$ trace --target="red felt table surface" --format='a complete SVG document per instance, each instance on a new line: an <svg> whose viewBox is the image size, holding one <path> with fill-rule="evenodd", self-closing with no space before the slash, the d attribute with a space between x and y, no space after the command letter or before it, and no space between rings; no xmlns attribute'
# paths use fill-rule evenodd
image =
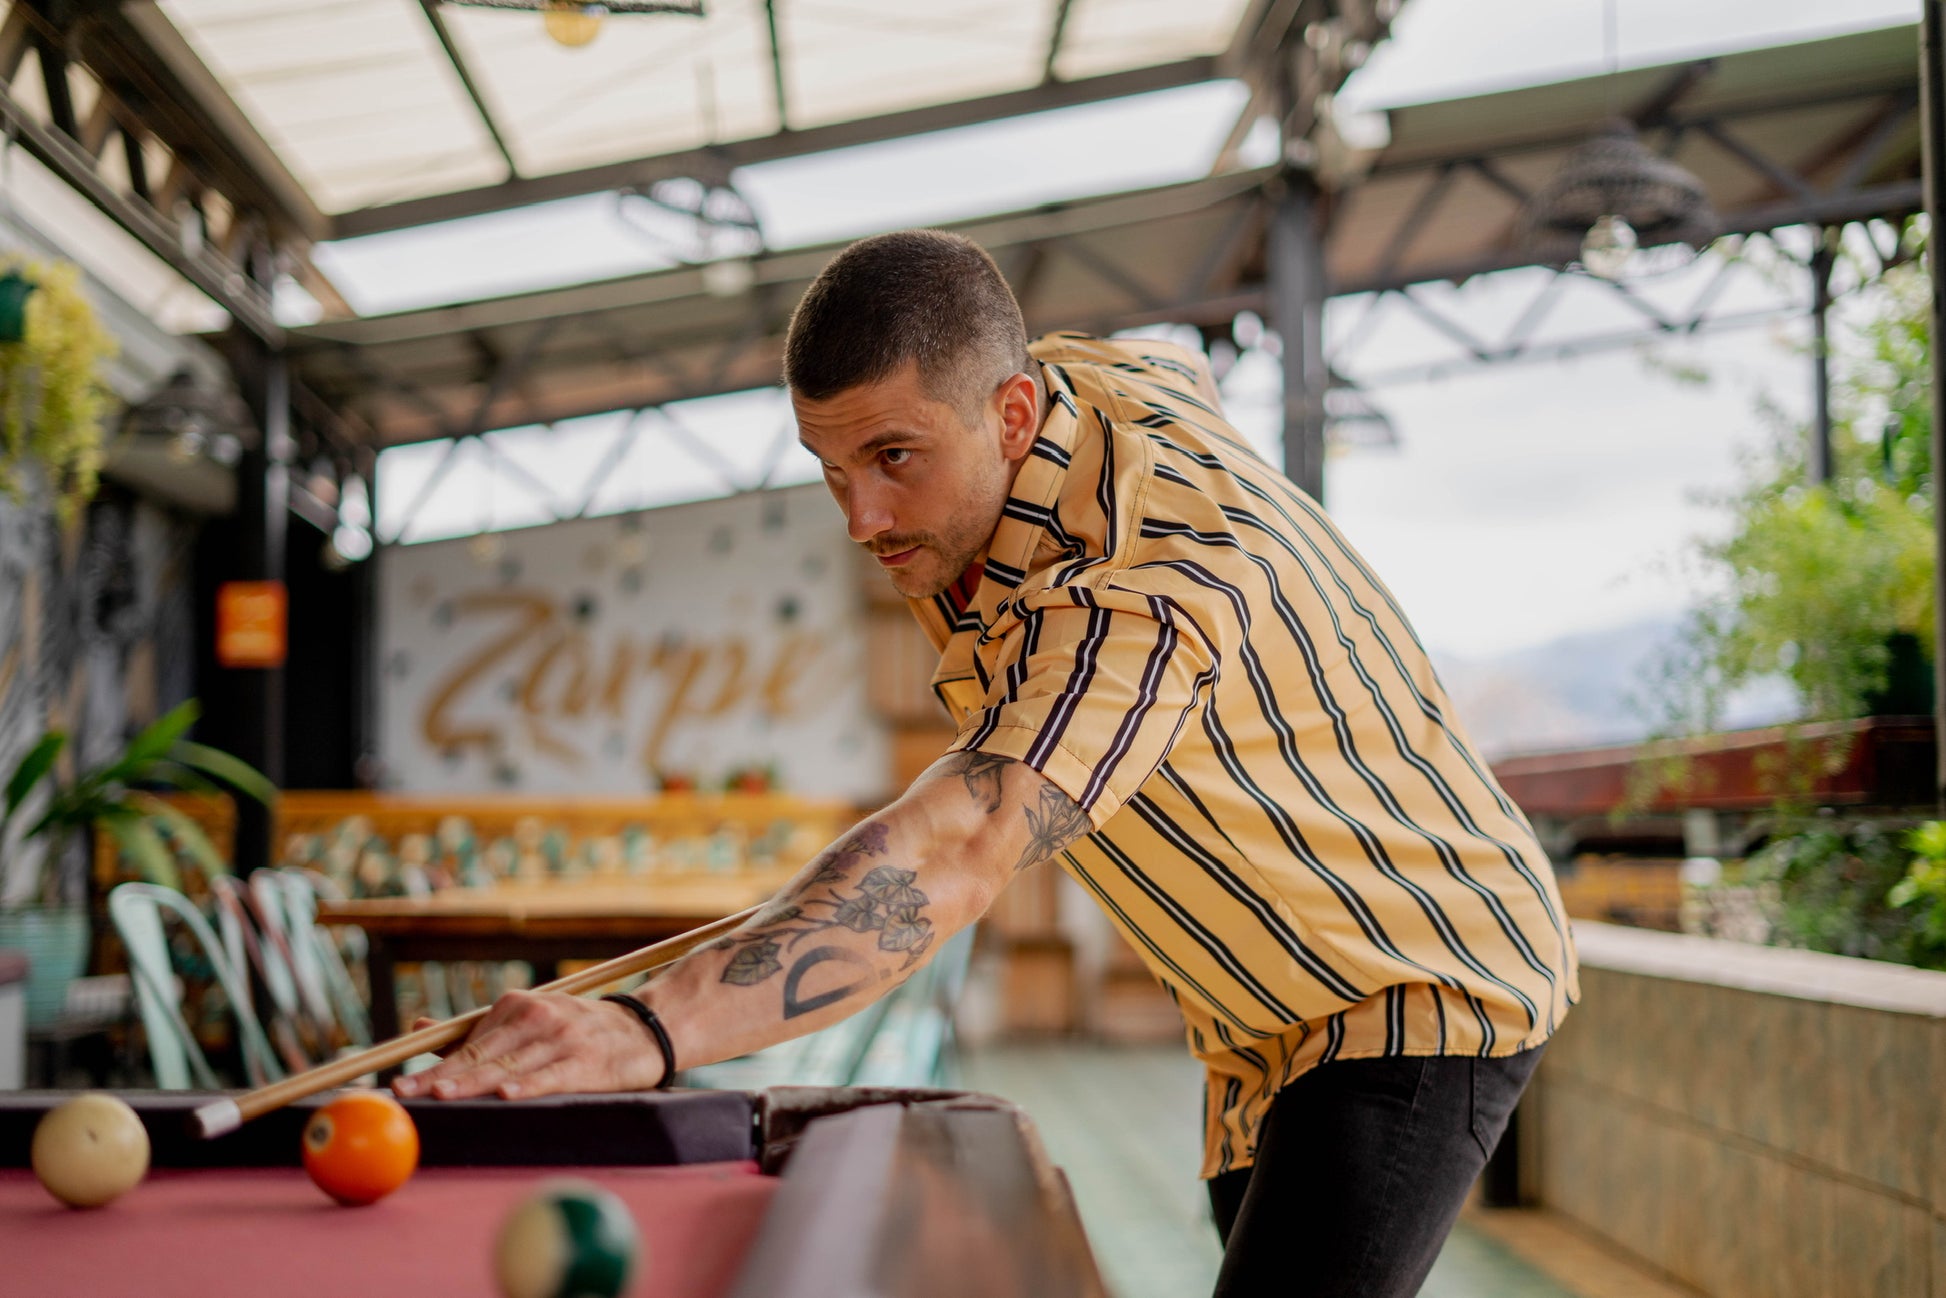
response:
<svg viewBox="0 0 1946 1298"><path fill-rule="evenodd" d="M494 1295L493 1246L500 1223L516 1204L550 1178L571 1175L617 1193L635 1215L642 1241L632 1298L714 1298L725 1291L751 1245L777 1182L758 1173L753 1162L648 1168L425 1168L395 1194L373 1205L345 1209L328 1200L300 1169L157 1170L126 1196L99 1210L62 1208L25 1170L0 1169L0 1294L85 1298L212 1298L232 1294L280 1298L372 1296Z"/></svg>

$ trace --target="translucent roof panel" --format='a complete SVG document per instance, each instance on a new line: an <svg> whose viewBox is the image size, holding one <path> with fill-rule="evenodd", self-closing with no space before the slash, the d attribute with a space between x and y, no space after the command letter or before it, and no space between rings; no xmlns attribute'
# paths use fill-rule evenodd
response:
<svg viewBox="0 0 1946 1298"><path fill-rule="evenodd" d="M417 0L161 0L160 7L323 210L341 211L407 196L490 184L505 178L507 170Z"/></svg>
<svg viewBox="0 0 1946 1298"><path fill-rule="evenodd" d="M672 14L609 17L589 45L568 49L545 37L538 14L447 5L440 10L524 174L538 174L688 149L716 141L770 135L779 128L762 0L712 0L705 19Z"/></svg>
<svg viewBox="0 0 1946 1298"><path fill-rule="evenodd" d="M610 13L592 42L572 49L554 43L537 13L475 7L456 0L158 0L159 7L322 211L334 215L495 186L513 177L493 134L498 131L518 177L537 179L706 147L1035 90L1045 84L1060 0L775 0L776 60L766 0L706 0L707 16ZM1071 0L1053 68L1057 79L1088 78L1177 63L1224 50L1251 5L1248 0Z"/></svg>
<svg viewBox="0 0 1946 1298"><path fill-rule="evenodd" d="M1054 69L1058 78L1073 79L1222 52L1236 31L1250 0L1196 0L1195 4L1175 0L1074 0Z"/></svg>
<svg viewBox="0 0 1946 1298"><path fill-rule="evenodd" d="M783 47L791 125L800 128L884 114L920 104L949 102L1029 87L1041 80L1054 6L1047 0L995 4L994 0L932 0L920 6L905 0L794 0L779 5L780 41Z"/></svg>

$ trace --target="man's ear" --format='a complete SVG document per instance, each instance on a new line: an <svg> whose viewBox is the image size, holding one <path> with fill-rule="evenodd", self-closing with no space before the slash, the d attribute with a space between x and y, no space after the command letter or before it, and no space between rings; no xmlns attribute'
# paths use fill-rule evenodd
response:
<svg viewBox="0 0 1946 1298"><path fill-rule="evenodd" d="M1001 449L1009 461L1023 461L1038 436L1042 415L1039 386L1028 374L1017 372L1002 382L995 393L1000 405L1001 427Z"/></svg>

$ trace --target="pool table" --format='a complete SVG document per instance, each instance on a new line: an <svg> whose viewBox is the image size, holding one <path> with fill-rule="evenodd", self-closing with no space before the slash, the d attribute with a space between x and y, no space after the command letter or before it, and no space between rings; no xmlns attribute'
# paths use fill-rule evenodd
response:
<svg viewBox="0 0 1946 1298"><path fill-rule="evenodd" d="M212 1142L189 1137L185 1118L209 1093L124 1092L146 1124L155 1154L145 1183L105 1208L77 1212L60 1206L33 1179L28 1156L34 1124L68 1093L0 1094L0 1289L47 1298L136 1294L149 1298L494 1295L492 1247L502 1217L545 1179L570 1174L613 1189L633 1211L643 1240L634 1298L974 1298L1084 1298L1105 1293L1061 1174L1047 1162L1031 1124L1005 1101L960 1092L782 1086L764 1092L698 1091L500 1101L407 1101L422 1138L421 1169L395 1194L369 1207L339 1208L312 1185L299 1164L300 1133L315 1099L277 1111Z"/></svg>

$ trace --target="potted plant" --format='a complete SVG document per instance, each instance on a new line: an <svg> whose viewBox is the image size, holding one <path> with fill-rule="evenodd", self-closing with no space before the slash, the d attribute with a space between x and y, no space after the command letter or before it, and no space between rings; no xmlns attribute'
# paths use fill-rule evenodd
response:
<svg viewBox="0 0 1946 1298"><path fill-rule="evenodd" d="M268 804L276 790L264 776L237 757L184 738L200 712L194 699L181 704L136 735L115 758L63 782L55 766L69 739L61 730L47 732L26 753L7 780L0 810L0 851L29 844L39 845L38 878L28 881L25 904L0 907L0 948L24 949L29 955L29 1023L46 1023L59 1016L69 983L82 972L88 950L88 910L64 876L62 863L77 835L84 843L94 826L104 828L150 883L180 886L175 850L182 851L208 874L226 873L228 867L195 821L151 792L156 788L215 793L221 785ZM7 835L14 819L32 801L29 822L16 841ZM0 868L0 884L12 871Z"/></svg>
<svg viewBox="0 0 1946 1298"><path fill-rule="evenodd" d="M68 262L30 262L16 256L0 257L0 489L19 500L27 490L21 464L31 460L41 468L61 522L69 522L94 494L102 455L103 419L114 401L104 371L118 349L114 337L102 326L81 287L79 268Z"/></svg>

